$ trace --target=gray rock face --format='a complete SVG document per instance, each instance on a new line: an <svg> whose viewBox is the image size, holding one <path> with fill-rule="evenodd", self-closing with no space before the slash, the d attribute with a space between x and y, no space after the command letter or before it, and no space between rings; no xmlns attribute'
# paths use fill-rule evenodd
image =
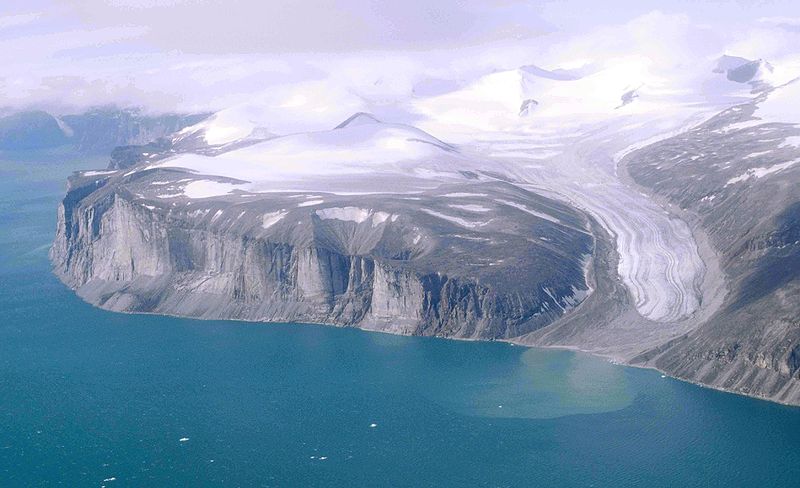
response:
<svg viewBox="0 0 800 488"><path fill-rule="evenodd" d="M502 182L483 182L451 185L417 195L324 195L324 201L301 193L235 194L210 199L158 198L158 194L185 183L192 174L159 168L133 174L88 172L71 177L69 190L59 210L57 237L50 253L58 276L89 302L111 310L161 313L206 318L228 318L258 321L294 321L353 326L392 333L482 339L506 339L520 336L555 321L583 300L589 291L584 278L585 261L592 254L593 242L585 218L568 207Z"/></svg>

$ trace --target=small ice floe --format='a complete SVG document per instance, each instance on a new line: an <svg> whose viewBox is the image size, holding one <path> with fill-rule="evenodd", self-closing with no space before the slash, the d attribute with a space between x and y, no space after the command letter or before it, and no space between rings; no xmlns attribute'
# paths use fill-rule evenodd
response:
<svg viewBox="0 0 800 488"><path fill-rule="evenodd" d="M377 424L376 423L372 423L368 426L371 428L376 428L377 426Z"/></svg>
<svg viewBox="0 0 800 488"><path fill-rule="evenodd" d="M183 437L179 439L179 443L180 441L181 443L189 441L189 438L187 437Z"/></svg>

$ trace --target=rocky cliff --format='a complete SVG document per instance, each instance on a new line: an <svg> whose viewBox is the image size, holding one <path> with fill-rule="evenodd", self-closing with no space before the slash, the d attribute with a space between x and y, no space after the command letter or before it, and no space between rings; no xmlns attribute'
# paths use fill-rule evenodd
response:
<svg viewBox="0 0 800 488"><path fill-rule="evenodd" d="M436 189L418 196L382 195L355 197L327 195L322 199L300 193L230 195L214 199L159 198L174 185L186 185L187 173L159 169L130 174L120 172L87 172L75 175L59 210L57 235L50 254L58 276L87 301L110 310L170 314L206 318L327 323L405 334L482 339L510 339L539 328L561 317L589 293L583 272L594 245L584 217L565 206L501 182L473 183ZM494 216L485 225L471 226L465 219L477 210Z"/></svg>

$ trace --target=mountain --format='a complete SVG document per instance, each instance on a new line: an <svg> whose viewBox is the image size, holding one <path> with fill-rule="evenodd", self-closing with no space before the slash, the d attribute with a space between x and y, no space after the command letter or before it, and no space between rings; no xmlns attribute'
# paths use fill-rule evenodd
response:
<svg viewBox="0 0 800 488"><path fill-rule="evenodd" d="M166 135L171 134L206 117L206 115L181 115L171 114L151 116L132 109L98 108L80 114L54 115L41 111L19 112L0 119L0 149L33 149L69 145L82 152L93 153L107 153L118 146L133 144L146 144Z"/></svg>
<svg viewBox="0 0 800 488"><path fill-rule="evenodd" d="M193 153L213 156L237 148L242 147L275 137L275 135L263 128L255 126L234 110L227 110L204 117L198 122L190 125L181 124L169 132L161 134L157 139L134 144L127 144L116 147L111 153L108 169L124 169L146 161L154 162L181 153ZM192 117L191 122L200 117Z"/></svg>
<svg viewBox="0 0 800 488"><path fill-rule="evenodd" d="M362 125L366 124L369 125L379 123L381 122L371 114L362 112L359 112L350 117L334 128L337 129L342 129L348 127Z"/></svg>
<svg viewBox="0 0 800 488"><path fill-rule="evenodd" d="M749 84L756 89L763 89L771 86L774 68L770 63L762 59L754 60L749 60L739 57L724 55L719 59L713 73L725 74L728 80L738 83Z"/></svg>
<svg viewBox="0 0 800 488"><path fill-rule="evenodd" d="M278 135L259 110L235 106L146 143L114 149L110 170L75 173L59 211L58 229L51 256L57 275L89 302L108 309L262 321L298 321L345 325L396 333L510 341L528 345L582 350L717 388L800 405L800 337L798 333L798 200L800 82L780 83L792 73L785 66L727 56L712 66L656 66L641 57L616 59L576 71L544 69L531 65L414 93L397 111L415 125L387 122L388 118L359 111L331 129Z"/></svg>
<svg viewBox="0 0 800 488"><path fill-rule="evenodd" d="M632 153L623 164L635 181L687 214L708 233L715 251L719 254L728 290L719 311L693 331L637 358L636 362L657 367L689 380L789 403L800 403L800 288L800 129L797 124L800 119L794 109L800 102L800 83L795 82L772 90L751 102L733 107L688 131Z"/></svg>
<svg viewBox="0 0 800 488"><path fill-rule="evenodd" d="M31 111L18 113L0 118L0 149L7 150L15 150L53 147L67 144L70 140L68 133L57 118L43 111Z"/></svg>
<svg viewBox="0 0 800 488"><path fill-rule="evenodd" d="M566 205L499 180L450 145L412 126L384 123L367 114L357 114L332 130L279 137L215 155L184 154L118 171L86 171L73 176L59 212L58 232L51 253L57 274L85 300L111 310L165 313L207 318L231 318L261 321L296 321L338 324L405 334L487 339L510 339L540 328L565 315L588 295L591 284L585 272L594 246L590 219Z"/></svg>

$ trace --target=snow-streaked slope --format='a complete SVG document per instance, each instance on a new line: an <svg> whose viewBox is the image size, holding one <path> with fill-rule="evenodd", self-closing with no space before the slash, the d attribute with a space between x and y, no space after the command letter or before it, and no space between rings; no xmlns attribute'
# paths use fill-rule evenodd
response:
<svg viewBox="0 0 800 488"><path fill-rule="evenodd" d="M589 211L615 238L619 254L618 273L634 298L636 308L645 318L660 322L678 321L694 314L700 305L699 284L703 281L706 268L687 224L671 215L647 197L618 179L615 155L624 153L645 141L654 141L698 123L734 102L754 98L750 86L728 80L724 75L712 73L713 63L702 69L703 74L666 72L642 56L613 59L573 76L555 75L540 69L524 68L487 75L458 91L417 101L415 107L428 118L421 126L461 142L463 152L475 151L483 158L510 171L521 184L557 195ZM528 100L536 100L536 107L521 118L520 107Z"/></svg>

